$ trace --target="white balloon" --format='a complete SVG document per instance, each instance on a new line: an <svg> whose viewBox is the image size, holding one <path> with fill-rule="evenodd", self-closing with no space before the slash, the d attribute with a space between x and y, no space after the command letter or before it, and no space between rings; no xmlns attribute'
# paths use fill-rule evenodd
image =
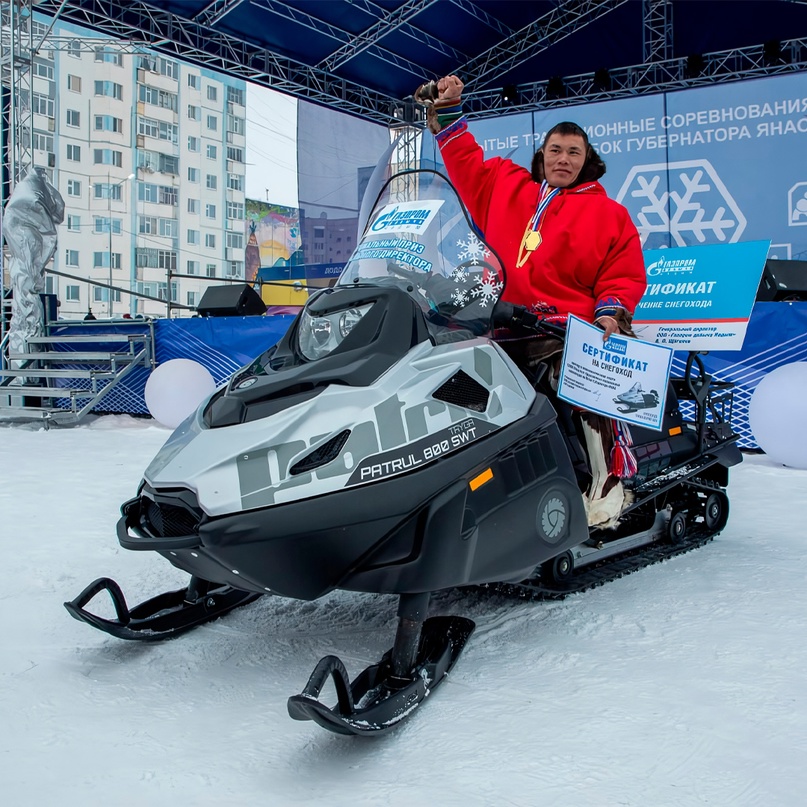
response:
<svg viewBox="0 0 807 807"><path fill-rule="evenodd" d="M216 389L215 381L208 369L201 364L189 359L173 359L161 364L154 369L147 380L144 394L147 407L153 418L163 425L173 429L195 411L203 400Z"/></svg>
<svg viewBox="0 0 807 807"><path fill-rule="evenodd" d="M773 461L792 468L807 469L807 419L804 414L807 403L807 362L797 362L780 366L764 376L752 394L749 407L749 424L758 445Z"/></svg>

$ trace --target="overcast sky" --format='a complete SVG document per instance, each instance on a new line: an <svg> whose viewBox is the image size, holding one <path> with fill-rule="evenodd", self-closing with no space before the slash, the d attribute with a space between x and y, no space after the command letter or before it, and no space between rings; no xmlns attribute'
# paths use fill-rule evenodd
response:
<svg viewBox="0 0 807 807"><path fill-rule="evenodd" d="M296 148L297 120L297 99L256 84L248 83L246 97L247 120L246 133L246 197L292 207L298 207Z"/></svg>

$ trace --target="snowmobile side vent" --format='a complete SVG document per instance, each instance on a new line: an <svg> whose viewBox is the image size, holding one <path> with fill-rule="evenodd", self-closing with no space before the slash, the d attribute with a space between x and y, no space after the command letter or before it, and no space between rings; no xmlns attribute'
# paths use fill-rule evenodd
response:
<svg viewBox="0 0 807 807"><path fill-rule="evenodd" d="M461 369L433 393L433 398L474 411L483 412L487 409L489 394L488 390Z"/></svg>
<svg viewBox="0 0 807 807"><path fill-rule="evenodd" d="M176 537L194 534L200 519L193 513L183 507L164 503L159 504L147 497L143 497L142 501L145 520L150 532L159 537Z"/></svg>
<svg viewBox="0 0 807 807"><path fill-rule="evenodd" d="M519 492L555 471L557 467L552 448L551 440L546 432L539 432L528 436L512 446L499 456L499 467L500 477L508 494Z"/></svg>
<svg viewBox="0 0 807 807"><path fill-rule="evenodd" d="M342 450L350 435L350 430L344 430L332 438L292 466L289 472L291 475L295 475L311 471L330 462L338 456Z"/></svg>

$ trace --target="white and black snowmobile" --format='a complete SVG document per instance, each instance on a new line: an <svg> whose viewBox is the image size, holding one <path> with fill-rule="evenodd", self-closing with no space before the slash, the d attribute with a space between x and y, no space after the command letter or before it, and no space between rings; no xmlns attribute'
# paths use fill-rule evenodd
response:
<svg viewBox="0 0 807 807"><path fill-rule="evenodd" d="M641 383L637 382L630 387L626 392L620 394L613 398L613 402L623 404L618 408L619 412L624 414L638 411L642 409L655 408L659 405L660 399L657 391L653 390L645 393L641 386Z"/></svg>
<svg viewBox="0 0 807 807"><path fill-rule="evenodd" d="M337 656L322 658L301 694L289 698L289 714L343 734L376 734L402 722L447 675L472 632L474 624L462 616L426 618L432 593L459 586L539 598L560 597L704 543L726 524L728 468L742 459L730 426L731 393L727 385L713 385L693 353L686 375L667 394L663 431L632 429L639 472L627 483L634 497L617 530L589 530L582 495L588 480L571 459L578 445L568 411L541 390L541 378L527 378L491 337L492 314L513 331L541 332L545 326L531 313L498 303L506 279L498 258L478 239L450 182L436 171L399 173L386 182L367 216L362 238L335 287L314 293L281 341L239 371L174 432L146 470L136 497L123 504L117 538L126 549L155 551L192 576L187 587L129 608L117 583L107 578L98 579L66 606L75 618L123 639L155 640L175 635L266 594L312 601L335 589L399 595L398 628L391 651L351 681ZM112 597L117 618L102 618L86 609L91 599L104 590ZM328 707L318 696L329 679L335 684L337 703ZM693 401L695 416L684 420L677 399Z"/></svg>

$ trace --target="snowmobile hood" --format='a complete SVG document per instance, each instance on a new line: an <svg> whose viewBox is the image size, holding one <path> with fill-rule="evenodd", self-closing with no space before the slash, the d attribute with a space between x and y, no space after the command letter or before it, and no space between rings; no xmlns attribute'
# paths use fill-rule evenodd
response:
<svg viewBox="0 0 807 807"><path fill-rule="evenodd" d="M205 422L205 406L175 432L146 470L145 481L157 490L190 488L209 517L314 497L352 486L368 484L422 467L524 416L535 397L535 390L503 360L500 347L483 338L436 347L427 342L415 346L375 381L362 388L335 383L323 387L315 397L288 405L266 418L246 421L223 428L210 428Z"/></svg>

